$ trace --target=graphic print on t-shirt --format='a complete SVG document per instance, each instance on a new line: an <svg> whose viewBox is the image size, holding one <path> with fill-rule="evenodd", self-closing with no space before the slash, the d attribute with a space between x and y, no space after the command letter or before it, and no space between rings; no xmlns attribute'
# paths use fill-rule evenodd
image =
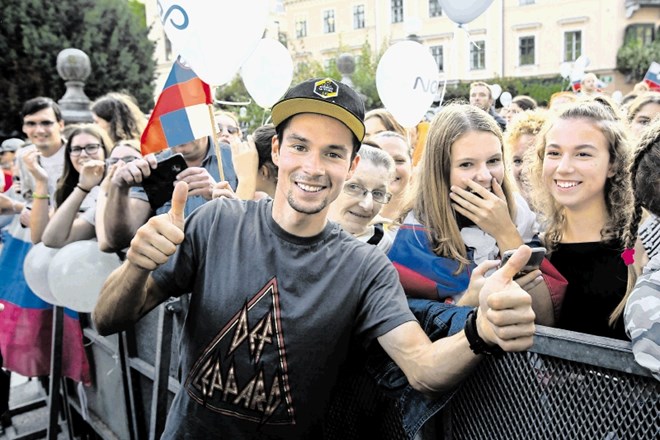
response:
<svg viewBox="0 0 660 440"><path fill-rule="evenodd" d="M185 384L186 389L191 398L211 410L230 416L265 424L289 425L295 423L295 417L288 380L286 353L281 325L279 296L276 279L273 278L256 294L245 303L226 324L204 350L193 366Z"/></svg>

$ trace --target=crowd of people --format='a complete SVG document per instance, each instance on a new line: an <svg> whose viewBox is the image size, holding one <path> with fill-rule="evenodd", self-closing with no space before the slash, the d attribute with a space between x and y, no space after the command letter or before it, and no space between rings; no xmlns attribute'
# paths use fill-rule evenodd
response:
<svg viewBox="0 0 660 440"><path fill-rule="evenodd" d="M147 121L130 95L111 92L91 104L94 123L65 126L58 104L43 96L26 101L21 112L26 140L8 139L1 146L0 218L4 244L0 253L0 351L6 368L32 378L49 375L47 345L27 341L46 341L53 308L32 293L22 275L22 262L33 243L57 249L79 240L96 240L101 251L118 253L125 262L107 279L92 317L71 313L75 323L65 329L63 375L88 385L91 379L82 343L81 326L92 325L103 335L125 330L168 298L191 294L181 341L181 388L170 411L164 438L203 438L221 433L239 438L249 431L287 439L319 434L332 392L354 346L380 345L417 392L436 394L456 386L486 354L525 350L532 345L535 323L632 342L636 360L660 380L659 328L660 210L660 91L639 91L623 104L615 102L586 78L580 93L560 92L544 107L528 96L517 96L499 113L489 84L473 82L467 100L443 105L431 120L406 129L384 108L366 111L359 95L343 83L329 79L308 80L292 87L272 109L272 122L244 135L237 116L226 110L216 111L217 134L143 156L138 141ZM180 153L187 166L176 175L172 196L158 206L143 185L165 160ZM453 330L433 343L417 321L421 301L439 303L438 319ZM546 248L540 265L523 271L533 248ZM499 267L499 259L511 249L514 257Z"/></svg>

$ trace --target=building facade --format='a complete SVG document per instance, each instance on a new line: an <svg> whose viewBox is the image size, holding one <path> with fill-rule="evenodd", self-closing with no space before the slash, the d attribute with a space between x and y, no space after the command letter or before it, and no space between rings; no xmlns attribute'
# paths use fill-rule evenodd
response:
<svg viewBox="0 0 660 440"><path fill-rule="evenodd" d="M316 59L326 61L335 54L340 45L357 54L366 40L377 54L389 45L411 37L428 47L438 64L439 77L450 82L492 79L500 77L544 77L557 75L562 62L572 63L581 55L588 57L590 62L585 71L595 73L607 84L606 91L620 90L624 93L633 88L616 69L616 52L627 36L640 35L649 43L656 37L660 23L660 1L608 0L494 0L485 12L473 21L460 27L445 15L440 0L285 0L286 32L294 60L310 56Z"/></svg>
<svg viewBox="0 0 660 440"><path fill-rule="evenodd" d="M572 63L582 55L591 60L585 71L594 73L606 84L605 92L620 91L625 94L634 87L616 69L616 53L627 38L640 37L646 44L660 37L660 0L493 0L487 10L473 21L459 28L443 11L440 0L264 0L264 7L270 8L270 19L265 34L270 37L284 39L295 63L310 58L326 63L335 58L340 47L357 55L365 42L369 43L374 54L380 53L390 45L411 37L429 48L438 65L438 78L449 83L461 81L493 80L499 77L550 77L558 74L562 63ZM151 28L151 38L156 42L157 78L156 93L160 91L175 57L158 18L156 0L145 0L148 24ZM219 54L223 42L218 42Z"/></svg>

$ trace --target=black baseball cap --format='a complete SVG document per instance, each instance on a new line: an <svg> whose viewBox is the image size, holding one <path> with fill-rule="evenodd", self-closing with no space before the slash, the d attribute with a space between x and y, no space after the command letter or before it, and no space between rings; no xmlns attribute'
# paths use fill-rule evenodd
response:
<svg viewBox="0 0 660 440"><path fill-rule="evenodd" d="M307 80L289 89L282 99L273 106L271 116L273 122L276 127L288 118L301 113L315 113L335 118L348 127L361 143L365 133L364 118L365 110L363 101L357 92L347 85L329 78L318 78Z"/></svg>

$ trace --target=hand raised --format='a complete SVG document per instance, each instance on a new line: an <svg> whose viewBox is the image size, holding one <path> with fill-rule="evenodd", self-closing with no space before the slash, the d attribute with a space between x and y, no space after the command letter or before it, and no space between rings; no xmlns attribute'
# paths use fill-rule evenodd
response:
<svg viewBox="0 0 660 440"><path fill-rule="evenodd" d="M531 307L532 301L531 296L513 281L514 276L523 268L531 255L531 249L524 245L519 247L507 263L486 279L479 295L479 311L477 319L477 326L479 334L487 343L496 344L506 351L522 351L528 349L533 344L534 323L535 315Z"/></svg>
<svg viewBox="0 0 660 440"><path fill-rule="evenodd" d="M99 185L104 176L105 168L105 161L97 160L92 159L83 163L80 173L79 180L79 185L84 189L89 191L95 186Z"/></svg>
<svg viewBox="0 0 660 440"><path fill-rule="evenodd" d="M127 256L128 260L135 265L146 270L152 270L165 263L184 239L184 210L188 195L188 186L186 182L179 182L175 187L172 197L172 206L168 213L152 217L146 224L139 228L131 243Z"/></svg>
<svg viewBox="0 0 660 440"><path fill-rule="evenodd" d="M177 175L177 182L182 181L187 183L189 188L189 196L199 195L208 200L212 199L213 188L216 183L214 179L204 167L188 167Z"/></svg>
<svg viewBox="0 0 660 440"><path fill-rule="evenodd" d="M27 169L36 181L46 183L48 182L48 174L45 169L41 166L39 162L39 158L41 155L36 149L27 153L23 158L25 164Z"/></svg>

